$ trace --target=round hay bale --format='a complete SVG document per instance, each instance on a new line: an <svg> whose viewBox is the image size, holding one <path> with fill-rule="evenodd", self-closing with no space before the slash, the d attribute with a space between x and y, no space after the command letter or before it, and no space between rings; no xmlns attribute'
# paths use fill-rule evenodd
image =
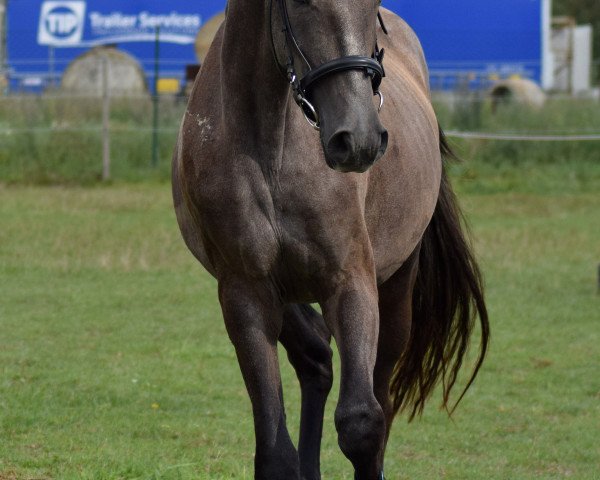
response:
<svg viewBox="0 0 600 480"><path fill-rule="evenodd" d="M64 93L94 96L99 96L103 95L104 69L105 67L109 95L114 96L146 95L148 91L144 72L137 60L130 55L113 47L96 47L76 58L68 67L62 76L61 89Z"/></svg>
<svg viewBox="0 0 600 480"><path fill-rule="evenodd" d="M200 64L202 63L219 28L225 18L225 13L223 12L214 16L203 25L197 35L195 43L195 49L196 55Z"/></svg>
<svg viewBox="0 0 600 480"><path fill-rule="evenodd" d="M493 107L496 108L498 104L509 103L517 103L536 108L542 108L546 100L546 95L536 83L530 80L521 78L509 78L511 79L502 80L494 84L490 91L490 95Z"/></svg>

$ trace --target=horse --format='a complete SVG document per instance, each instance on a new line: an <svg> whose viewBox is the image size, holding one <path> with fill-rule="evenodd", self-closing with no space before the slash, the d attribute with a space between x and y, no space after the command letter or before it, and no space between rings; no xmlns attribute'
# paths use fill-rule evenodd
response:
<svg viewBox="0 0 600 480"><path fill-rule="evenodd" d="M225 17L200 70L182 120L172 161L172 192L178 224L187 247L218 283L218 295L228 336L232 342L252 406L255 434L254 478L320 480L320 453L324 407L333 382L331 337L336 341L341 366L340 391L334 419L339 446L351 463L357 480L383 479L384 455L393 419L398 412L406 411L410 419L421 413L435 386L442 383L443 407L451 411L450 395L478 318L481 326L481 345L468 388L482 364L488 344L489 327L481 275L444 167L450 152L431 105L426 62L418 38L404 21L372 0L341 2L330 0L229 0ZM301 386L300 434L297 449L287 431L277 346L283 344Z"/></svg>

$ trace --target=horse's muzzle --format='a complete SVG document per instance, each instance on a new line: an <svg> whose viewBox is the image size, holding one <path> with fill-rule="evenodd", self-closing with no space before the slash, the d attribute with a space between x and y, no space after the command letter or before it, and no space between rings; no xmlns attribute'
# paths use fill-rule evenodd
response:
<svg viewBox="0 0 600 480"><path fill-rule="evenodd" d="M344 130L336 131L324 144L324 150L327 163L329 167L335 170L343 172L357 172L361 173L367 171L375 162L381 158L387 149L388 139L388 134L386 130L381 128L374 131L361 133Z"/></svg>

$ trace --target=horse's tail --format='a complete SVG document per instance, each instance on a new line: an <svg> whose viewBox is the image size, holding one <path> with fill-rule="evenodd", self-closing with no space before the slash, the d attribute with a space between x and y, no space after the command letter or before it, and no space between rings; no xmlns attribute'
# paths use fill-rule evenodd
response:
<svg viewBox="0 0 600 480"><path fill-rule="evenodd" d="M484 297L482 278L463 227L463 217L444 170L438 200L432 219L423 236L419 258L418 271L412 302L412 329L407 347L395 368L390 387L390 392L395 413L401 410L410 412L409 420L422 412L426 401L440 380L443 386L443 407L451 414L474 380L482 364L489 343L489 323ZM464 390L453 407L449 408L449 396L465 356L477 315L481 326L481 343L479 355L472 374ZM444 159L454 156L440 128L440 150Z"/></svg>

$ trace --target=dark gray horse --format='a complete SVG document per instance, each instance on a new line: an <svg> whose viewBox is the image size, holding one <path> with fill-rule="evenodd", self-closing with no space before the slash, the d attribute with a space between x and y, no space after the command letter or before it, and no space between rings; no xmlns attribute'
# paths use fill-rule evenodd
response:
<svg viewBox="0 0 600 480"><path fill-rule="evenodd" d="M382 479L384 452L394 414L406 408L411 418L420 412L437 382L443 383L443 406L447 406L478 312L483 334L482 347L473 378L482 362L488 339L488 324L479 272L462 233L460 215L443 171L442 154L447 153L429 98L427 70L419 42L407 24L383 8L379 22L377 0L345 2L330 0L229 0L227 14L198 77L181 127L173 162L173 193L178 221L187 246L216 280L225 323L235 349L253 408L256 438L255 475L262 480L320 479L319 456L324 406L332 384L331 334L336 339L341 361L340 396L335 415L340 447L353 464L357 480ZM286 427L276 342L284 344L302 389L301 433L297 450ZM309 306L312 302L321 305L322 316ZM384 93L385 105L378 111Z"/></svg>

